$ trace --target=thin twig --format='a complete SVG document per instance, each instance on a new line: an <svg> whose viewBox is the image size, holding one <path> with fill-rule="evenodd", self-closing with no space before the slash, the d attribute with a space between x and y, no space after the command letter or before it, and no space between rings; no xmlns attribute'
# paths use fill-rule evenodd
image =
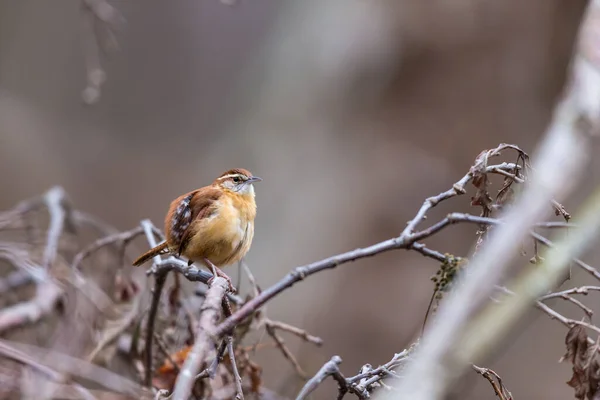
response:
<svg viewBox="0 0 600 400"><path fill-rule="evenodd" d="M341 357L335 355L328 362L323 365L316 375L307 381L296 398L296 400L303 400L315 390L327 377L331 376L338 382L339 388L338 400L349 390L346 381L338 368L342 361Z"/></svg>
<svg viewBox="0 0 600 400"><path fill-rule="evenodd" d="M72 268L75 270L79 269L82 262L93 253L104 247L114 243L121 243L121 246L125 246L132 240L144 233L144 229L140 226L131 230L117 233L98 239L78 253L74 258L72 264Z"/></svg>
<svg viewBox="0 0 600 400"><path fill-rule="evenodd" d="M242 384L242 379L239 373L236 362L235 357L235 353L233 345L233 337L229 335L226 339L227 345L227 349L231 365L233 371L234 379L236 390L236 400L243 400L244 398Z"/></svg>
<svg viewBox="0 0 600 400"><path fill-rule="evenodd" d="M202 378L210 377L211 379L215 377L219 364L222 362L227 348L227 341L223 340L217 352L216 356L208 367L206 368L195 377L195 380L204 379Z"/></svg>
<svg viewBox="0 0 600 400"><path fill-rule="evenodd" d="M47 233L46 245L43 256L42 267L47 270L53 263L57 255L59 240L62 233L66 218L69 218L65 207L66 201L66 196L63 189L57 186L49 190L44 196L44 200L50 216L50 221Z"/></svg>
<svg viewBox="0 0 600 400"><path fill-rule="evenodd" d="M600 286L581 286L557 292L554 292L540 297L537 299L543 301L545 300L558 297L561 297L565 295L579 294L586 295L591 291L600 291Z"/></svg>
<svg viewBox="0 0 600 400"><path fill-rule="evenodd" d="M272 328L272 329L285 331L295 335L304 340L311 343L315 344L316 346L320 346L323 344L323 340L321 338L311 335L305 330L299 328L279 321L273 321L267 318L264 323Z"/></svg>
<svg viewBox="0 0 600 400"><path fill-rule="evenodd" d="M233 335L228 335L225 340L228 353L234 377L235 384L236 390L236 400L243 400L244 398L242 384L242 379L239 373L235 357L235 352L233 344ZM227 298L223 296L222 303L223 314L227 317L231 316L232 312L231 307ZM214 360L219 362L219 356Z"/></svg>
<svg viewBox="0 0 600 400"><path fill-rule="evenodd" d="M307 375L299 363L294 355L285 344L284 339L279 336L276 331L272 326L265 322L265 328L267 333L274 341L286 359L288 359L294 368L296 372L302 379L306 379Z"/></svg>
<svg viewBox="0 0 600 400"><path fill-rule="evenodd" d="M501 225L504 221L499 219L484 217L480 217L462 213L451 213L445 218L455 223L462 222L493 225ZM600 272L593 267L579 259L576 258L571 261L598 279L600 279ZM534 231L530 231L530 235L538 242L548 247L552 247L553 245L552 241ZM575 224L551 223L542 223L535 225L539 227L556 227L560 225L566 227L576 227L579 225Z"/></svg>
<svg viewBox="0 0 600 400"><path fill-rule="evenodd" d="M473 174L471 170L460 179L460 180L453 184L452 188L435 196L427 198L415 216L407 225L401 235L402 236L406 236L411 234L419 223L421 223L425 218L427 212L441 202L450 198L467 193L466 192L465 187L469 181L473 178ZM499 165L494 165L486 167L485 172L492 173L497 173L501 170L506 170L511 171L517 169L518 165L511 163L503 163ZM504 145L500 145L499 148Z"/></svg>
<svg viewBox="0 0 600 400"><path fill-rule="evenodd" d="M496 395L497 395L500 400L511 400L513 399L512 395L506 388L503 384L501 379L499 375L492 370L487 368L482 368L477 366L473 364L472 367L474 370L488 380L492 386Z"/></svg>
<svg viewBox="0 0 600 400"><path fill-rule="evenodd" d="M574 304L583 310L584 313L591 319L594 313L592 309L588 307L580 301L577 299L571 296L567 295L563 295L562 298Z"/></svg>

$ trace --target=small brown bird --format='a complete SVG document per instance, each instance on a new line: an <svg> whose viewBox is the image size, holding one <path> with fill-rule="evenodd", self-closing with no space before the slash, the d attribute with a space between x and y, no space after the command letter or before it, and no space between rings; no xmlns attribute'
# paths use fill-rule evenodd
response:
<svg viewBox="0 0 600 400"><path fill-rule="evenodd" d="M165 219L165 231L166 241L151 249L136 259L132 264L137 267L159 254L174 254L188 258L188 266L195 262L203 263L210 268L214 267L215 272L226 279L232 288L230 278L218 268L240 261L250 249L254 234L254 222L256 214L254 183L263 180L242 168L230 170L222 174L210 185L185 194L172 201Z"/></svg>

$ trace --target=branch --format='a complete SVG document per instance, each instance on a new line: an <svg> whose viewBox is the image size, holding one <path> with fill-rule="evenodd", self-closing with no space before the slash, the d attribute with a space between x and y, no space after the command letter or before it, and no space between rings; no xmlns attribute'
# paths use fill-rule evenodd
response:
<svg viewBox="0 0 600 400"><path fill-rule="evenodd" d="M492 386L496 395L498 396L499 400L513 400L512 394L508 391L504 385L500 376L492 370L487 368L482 368L472 364L472 368L478 373L488 380Z"/></svg>
<svg viewBox="0 0 600 400"><path fill-rule="evenodd" d="M125 246L132 240L144 232L142 227L138 227L129 231L121 232L106 236L97 240L88 246L74 257L72 264L72 268L75 270L79 270L82 262L93 253L104 247L114 243L121 243L121 246Z"/></svg>
<svg viewBox="0 0 600 400"><path fill-rule="evenodd" d="M56 304L62 298L63 290L54 282L50 279L45 280L47 281L38 284L36 288L35 296L30 300L13 305L0 310L0 334L13 328L29 323L34 323L41 319L44 315L48 314L53 311Z"/></svg>
<svg viewBox="0 0 600 400"><path fill-rule="evenodd" d="M328 362L324 364L314 377L308 380L296 398L296 400L303 400L315 390L327 377L331 376L338 382L340 395L339 393L338 398L341 399L348 389L345 379L339 370L339 366L343 360L338 356L333 356Z"/></svg>
<svg viewBox="0 0 600 400"><path fill-rule="evenodd" d="M297 336L307 342L320 346L323 344L323 340L319 337L314 336L310 334L305 330L299 328L279 321L273 321L267 318L264 323L272 329L285 331Z"/></svg>
<svg viewBox="0 0 600 400"><path fill-rule="evenodd" d="M47 241L43 256L42 267L47 270L51 267L56 257L58 250L59 240L62 234L66 219L70 217L66 210L66 196L63 189L60 187L55 187L51 189L44 195L43 200L46 205L50 217L50 221L47 233Z"/></svg>
<svg viewBox="0 0 600 400"><path fill-rule="evenodd" d="M236 390L236 397L235 395L236 400L244 400L242 385L242 379L240 376L237 366L235 358L235 353L233 345L233 337L229 335L226 339L227 346L227 350L232 368Z"/></svg>
<svg viewBox="0 0 600 400"><path fill-rule="evenodd" d="M245 304L230 317L221 323L217 328L215 334L220 337L233 330L235 326L251 315L267 302L285 290L309 276L327 269L332 269L342 264L373 256L387 251L401 249L411 249L415 243L436 233L454 222L449 219L445 219L425 230L415 233L405 229L400 236L366 247L333 256L316 262L296 268L276 284L266 289ZM436 196L427 199L413 220L408 224L413 227L425 218L426 212L443 200L465 193L464 187L472 178L471 172L453 185L453 188ZM484 168L484 172L492 172L497 169L506 169L513 170L518 166L509 162ZM425 252L422 245L418 244L422 252Z"/></svg>
<svg viewBox="0 0 600 400"><path fill-rule="evenodd" d="M33 277L28 273L24 271L14 271L9 274L5 277L0 279L0 294L2 294L15 289L29 284L34 281Z"/></svg>
<svg viewBox="0 0 600 400"><path fill-rule="evenodd" d="M566 295L576 294L580 294L587 295L591 291L600 291L600 286L582 286L578 287L565 290L558 292L551 293L540 297L538 300L543 301L549 299L558 297L562 297Z"/></svg>
<svg viewBox="0 0 600 400"><path fill-rule="evenodd" d="M317 373L317 374L306 383L295 400L303 399L315 390L328 376L332 376L338 383L338 400L342 399L346 393L351 392L358 396L361 400L370 398L370 391L371 387L381 382L382 379L389 376L398 377L392 370L396 369L401 365L406 362L415 345L408 349L394 355L390 361L374 369L370 364L365 364L358 375L349 378L345 378L339 369L342 359L338 356L333 356Z"/></svg>
<svg viewBox="0 0 600 400"><path fill-rule="evenodd" d="M222 302L228 286L227 281L223 278L217 276L212 281L201 309L201 315L199 321L198 333L195 339L194 344L185 361L177 378L172 396L173 400L187 400L192 390L195 380L208 354L214 347L214 332L215 325L221 314L222 308Z"/></svg>
<svg viewBox="0 0 600 400"><path fill-rule="evenodd" d="M288 348L285 344L284 339L279 336L273 327L266 321L265 327L268 334L274 341L286 359L290 361L296 372L302 379L306 379L307 375L298 362L296 358L292 352Z"/></svg>

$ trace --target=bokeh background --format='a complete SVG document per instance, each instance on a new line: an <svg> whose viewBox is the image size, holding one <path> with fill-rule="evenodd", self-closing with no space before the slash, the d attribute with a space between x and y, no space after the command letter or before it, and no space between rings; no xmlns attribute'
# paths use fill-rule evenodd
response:
<svg viewBox="0 0 600 400"><path fill-rule="evenodd" d="M506 141L532 152L549 120L553 104L560 91L585 0L428 1L414 0L240 0L233 8L214 0L111 0L128 22L117 34L120 50L101 59L108 77L98 104L84 105L80 95L86 83L80 4L74 0L0 0L0 209L7 208L56 184L62 185L77 206L124 230L149 217L160 225L168 202L179 194L205 184L226 169L244 166L265 180L256 187L259 212L254 244L247 260L262 287L273 283L295 266L398 235L426 197L445 190L464 174L480 151ZM392 252L315 275L269 304L270 317L303 326L326 341L322 348L287 340L303 367L312 374L335 353L343 357L342 372L353 376L364 363L379 365L410 344L418 333L432 290L431 276L438 266L412 252ZM557 363L563 352L565 328L535 312L486 365L498 371L516 399L571 399L570 366ZM291 366L275 349L260 354L268 387L291 396L300 386ZM434 249L465 255L475 241L474 226L457 226L429 241ZM455 399L494 399L489 383L473 373L456 390ZM454 211L469 211L468 195L440 206L431 217ZM315 393L316 398L330 398L336 388L332 382ZM592 167L586 179L598 180ZM592 253L585 259L593 263L599 254Z"/></svg>

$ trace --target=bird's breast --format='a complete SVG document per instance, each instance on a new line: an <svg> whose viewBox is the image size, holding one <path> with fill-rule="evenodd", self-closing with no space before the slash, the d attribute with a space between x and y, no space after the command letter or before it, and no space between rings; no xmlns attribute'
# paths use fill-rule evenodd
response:
<svg viewBox="0 0 600 400"><path fill-rule="evenodd" d="M200 261L207 257L216 266L232 264L240 260L249 250L254 234L254 216L246 213L229 198L219 199L215 212L212 216L198 222L194 235L188 246L188 258Z"/></svg>

